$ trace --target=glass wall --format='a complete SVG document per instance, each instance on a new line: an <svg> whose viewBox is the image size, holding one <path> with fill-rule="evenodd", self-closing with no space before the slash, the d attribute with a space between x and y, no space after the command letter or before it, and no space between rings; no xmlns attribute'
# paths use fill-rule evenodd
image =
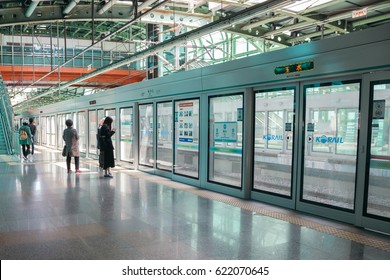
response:
<svg viewBox="0 0 390 280"><path fill-rule="evenodd" d="M50 119L50 144L51 146L55 146L56 144L56 134L55 136L56 130L56 118L55 116L51 116Z"/></svg>
<svg viewBox="0 0 390 280"><path fill-rule="evenodd" d="M372 86L373 96L371 120L371 140L369 166L369 179L367 199L367 206L366 213L386 218L390 218L390 133L390 81L374 84Z"/></svg>
<svg viewBox="0 0 390 280"><path fill-rule="evenodd" d="M209 151L208 180L214 182L220 183L236 187L241 187L242 161L242 133L243 111L243 94L213 97L209 97Z"/></svg>
<svg viewBox="0 0 390 280"><path fill-rule="evenodd" d="M120 159L124 161L132 162L134 161L133 148L133 113L133 109L134 108L131 107L127 108L121 108L120 111Z"/></svg>
<svg viewBox="0 0 390 280"><path fill-rule="evenodd" d="M160 169L172 171L173 148L172 135L173 130L172 127L173 123L172 114L172 102L162 102L157 104L157 168Z"/></svg>
<svg viewBox="0 0 390 280"><path fill-rule="evenodd" d="M65 123L66 121L66 115L64 114L62 114L58 116L59 120L58 130L59 132L59 137L58 137L60 145L58 145L62 148L65 144L64 140L63 139L63 132L66 127Z"/></svg>
<svg viewBox="0 0 390 280"><path fill-rule="evenodd" d="M196 178L200 177L198 172L199 168L199 99L192 99L190 100L185 100L175 101L175 132L174 130L175 138L175 150L174 157L175 161L174 166L174 173L190 177Z"/></svg>
<svg viewBox="0 0 390 280"><path fill-rule="evenodd" d="M112 124L112 128L116 128L116 110L114 109L107 109L109 110L105 110L105 116L110 116L113 120ZM115 151L117 133L119 132L117 132L111 137L114 149ZM114 157L116 157L116 154L114 150Z"/></svg>
<svg viewBox="0 0 390 280"><path fill-rule="evenodd" d="M354 210L356 164L358 124L360 82L335 82L327 84L310 85L304 86L305 106L305 139L304 162L304 173L302 199L304 200L350 210Z"/></svg>
<svg viewBox="0 0 390 280"><path fill-rule="evenodd" d="M255 91L255 130L254 153L254 172L253 189L258 190L275 193L280 195L291 196L292 160L292 150L294 138L295 88L287 88L278 89Z"/></svg>
<svg viewBox="0 0 390 280"><path fill-rule="evenodd" d="M153 153L153 148L154 144L153 139L153 104L144 104L139 106L139 164L148 166L153 167L154 162Z"/></svg>
<svg viewBox="0 0 390 280"><path fill-rule="evenodd" d="M92 154L97 155L97 135L98 123L97 114L96 110L90 110L89 112L88 110L89 127L88 131L89 137L89 145L88 150L89 154Z"/></svg>
<svg viewBox="0 0 390 280"><path fill-rule="evenodd" d="M80 152L85 153L86 151L87 145L86 132L88 128L87 126L86 117L86 112L82 111L77 113L78 126L77 130L79 135L79 146Z"/></svg>
<svg viewBox="0 0 390 280"><path fill-rule="evenodd" d="M41 117L41 123L40 121L41 127L41 132L42 130L40 139L41 140L41 144L47 144L47 117Z"/></svg>

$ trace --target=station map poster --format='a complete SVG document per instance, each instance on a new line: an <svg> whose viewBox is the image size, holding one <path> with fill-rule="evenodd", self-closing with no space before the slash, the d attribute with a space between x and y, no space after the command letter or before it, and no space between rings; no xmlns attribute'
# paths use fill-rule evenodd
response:
<svg viewBox="0 0 390 280"><path fill-rule="evenodd" d="M237 122L215 122L214 125L214 141L217 142L226 142L233 143L237 142Z"/></svg>
<svg viewBox="0 0 390 280"><path fill-rule="evenodd" d="M194 130L193 102L183 102L179 104L179 110L177 118L177 120L179 124L179 131L178 129L179 137L179 142L187 142L191 143L193 142Z"/></svg>

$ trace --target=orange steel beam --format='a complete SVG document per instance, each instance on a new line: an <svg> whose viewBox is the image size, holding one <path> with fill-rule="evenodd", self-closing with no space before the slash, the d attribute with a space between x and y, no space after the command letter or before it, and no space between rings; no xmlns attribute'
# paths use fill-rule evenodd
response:
<svg viewBox="0 0 390 280"><path fill-rule="evenodd" d="M112 85L119 86L141 81L147 76L144 70L129 70L113 69L102 74L91 78L79 84L75 84L74 86L84 86L92 84L97 87L102 86L107 86ZM14 86L22 84L27 85L42 77L51 70L51 67L34 66L18 66L0 65L0 73L5 84L11 84ZM56 72L51 74L38 83L36 86L52 84L60 79L61 82L67 82L80 77L83 75L95 70L96 69L78 68L67 67L69 68L61 68L60 73Z"/></svg>

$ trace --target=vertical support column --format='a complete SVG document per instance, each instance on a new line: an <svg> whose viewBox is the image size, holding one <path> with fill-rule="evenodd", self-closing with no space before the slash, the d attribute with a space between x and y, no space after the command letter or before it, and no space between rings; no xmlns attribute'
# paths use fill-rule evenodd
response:
<svg viewBox="0 0 390 280"><path fill-rule="evenodd" d="M208 98L207 94L201 94L200 98L199 111L199 125L200 129L199 134L199 179L201 188L205 188L208 178L208 132L209 126L208 121L209 123L208 102Z"/></svg>
<svg viewBox="0 0 390 280"><path fill-rule="evenodd" d="M152 55L147 57L147 79L151 79L156 78L159 76L158 69L158 59L157 55ZM158 42L158 40L159 26L155 24L147 24L147 41L152 42Z"/></svg>
<svg viewBox="0 0 390 280"><path fill-rule="evenodd" d="M358 128L358 141L357 159L355 199L355 226L362 226L362 220L364 211L366 182L368 182L369 170L369 163L368 159L370 159L369 147L371 139L369 139L371 125L370 122L370 106L372 103L372 95L371 88L370 84L372 80L372 74L364 74L361 85L361 95L359 119Z"/></svg>
<svg viewBox="0 0 390 280"><path fill-rule="evenodd" d="M64 22L64 61L67 61L67 37L66 30L67 32L66 27L66 21L64 20L63 24Z"/></svg>
<svg viewBox="0 0 390 280"><path fill-rule="evenodd" d="M50 58L51 70L53 70L53 63L54 65L53 58L53 49L52 34L52 23L50 23Z"/></svg>
<svg viewBox="0 0 390 280"><path fill-rule="evenodd" d="M134 115L133 122L134 126L133 127L134 131L133 132L133 143L134 161L134 169L137 170L139 169L139 164L138 166L139 160L139 103L137 102L134 103L133 112L133 117Z"/></svg>
<svg viewBox="0 0 390 280"><path fill-rule="evenodd" d="M243 131L242 168L242 177L243 199L249 199L252 188L253 182L253 174L254 156L253 158L254 150L254 130L255 110L255 101L253 88L247 88L244 95L243 110L244 117L243 124Z"/></svg>

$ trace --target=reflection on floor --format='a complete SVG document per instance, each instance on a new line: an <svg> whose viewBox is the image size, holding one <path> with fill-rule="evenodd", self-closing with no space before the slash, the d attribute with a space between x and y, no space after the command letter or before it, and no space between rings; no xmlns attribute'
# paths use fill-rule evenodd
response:
<svg viewBox="0 0 390 280"><path fill-rule="evenodd" d="M37 152L26 161L12 156L1 156L0 166L0 259L7 259L213 259L344 259L390 259L390 237L321 219L301 215L297 213L251 201L245 201L178 183L167 179L119 167L113 170L114 179L104 178L93 160L81 160L82 174L67 174L64 161L59 152L37 146Z"/></svg>

